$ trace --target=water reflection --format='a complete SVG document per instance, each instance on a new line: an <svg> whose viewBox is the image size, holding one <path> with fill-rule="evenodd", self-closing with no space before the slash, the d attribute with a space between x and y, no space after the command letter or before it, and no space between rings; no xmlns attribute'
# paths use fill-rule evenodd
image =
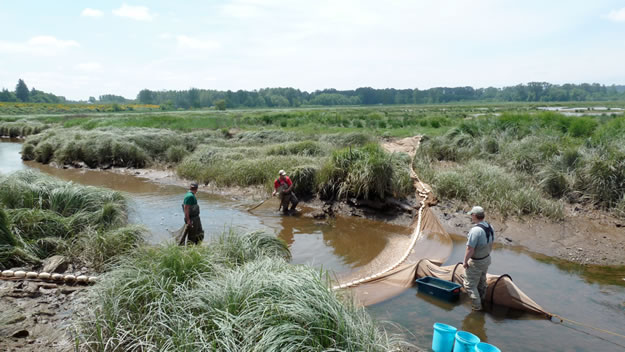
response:
<svg viewBox="0 0 625 352"><path fill-rule="evenodd" d="M462 322L460 330L466 331L470 332L479 337L482 342L487 342L486 325L486 321L485 317L486 313L481 311L472 311L466 315Z"/></svg>

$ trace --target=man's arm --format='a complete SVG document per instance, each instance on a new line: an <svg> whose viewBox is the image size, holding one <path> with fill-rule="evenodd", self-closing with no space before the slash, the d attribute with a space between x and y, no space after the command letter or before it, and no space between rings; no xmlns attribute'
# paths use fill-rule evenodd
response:
<svg viewBox="0 0 625 352"><path fill-rule="evenodd" d="M467 245L463 262L463 266L465 269L469 267L468 262L468 261L473 255L475 251L475 248Z"/></svg>
<svg viewBox="0 0 625 352"><path fill-rule="evenodd" d="M190 219L189 212L190 214L190 207L192 206L184 204L184 208L185 218L185 223L192 227L192 223Z"/></svg>

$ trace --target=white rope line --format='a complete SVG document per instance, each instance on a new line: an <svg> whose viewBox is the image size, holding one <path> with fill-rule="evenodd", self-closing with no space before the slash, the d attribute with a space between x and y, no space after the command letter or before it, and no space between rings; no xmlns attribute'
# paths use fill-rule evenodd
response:
<svg viewBox="0 0 625 352"><path fill-rule="evenodd" d="M413 164L412 160L410 165L412 178L416 179L415 184L418 182L424 191L420 191L417 187L416 193L422 197L418 214L417 226L413 233L409 247L402 257L393 265L375 274L332 287L333 290L343 289L359 285L376 279L396 268L404 262L414 247L421 234L421 229L422 213L425 206L425 202L430 192L417 176L413 168Z"/></svg>

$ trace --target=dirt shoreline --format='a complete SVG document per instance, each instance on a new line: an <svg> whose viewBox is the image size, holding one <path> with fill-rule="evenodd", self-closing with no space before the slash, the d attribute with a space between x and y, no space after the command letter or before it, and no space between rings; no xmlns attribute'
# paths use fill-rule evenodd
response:
<svg viewBox="0 0 625 352"><path fill-rule="evenodd" d="M564 221L556 222L548 219L531 217L520 219L513 218L505 219L498 215L487 214L487 220L494 226L496 233L496 242L504 246L517 247L527 251L580 264L588 264L606 266L621 266L625 264L625 222L604 212L568 206L565 211L566 215ZM465 236L471 226L466 210L452 202L442 202L432 209L447 232L453 235Z"/></svg>

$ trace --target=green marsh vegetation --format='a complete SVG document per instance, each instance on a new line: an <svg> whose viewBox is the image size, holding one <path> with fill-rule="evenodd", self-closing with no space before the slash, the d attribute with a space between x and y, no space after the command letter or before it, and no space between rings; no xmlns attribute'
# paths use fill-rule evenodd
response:
<svg viewBox="0 0 625 352"><path fill-rule="evenodd" d="M91 313L78 324L77 346L81 350L92 351L143 350L242 351L253 350L308 351L331 350L347 350L388 351L400 345L400 340L377 327L364 310L328 288L329 281L325 274L307 266L288 264L289 252L285 243L274 236L263 233L238 234L230 231L216 237L209 245L185 248L174 246L143 247L124 259L117 267L104 275L91 292Z"/></svg>
<svg viewBox="0 0 625 352"><path fill-rule="evenodd" d="M556 219L563 218L563 208L566 203L586 203L622 216L625 198L625 116L567 116L551 112L536 113L506 113L497 117L479 117L464 121L443 135L423 141L421 151L416 158L417 171L427 182L431 182L439 196L468 203L481 203L505 215L541 215Z"/></svg>
<svg viewBox="0 0 625 352"><path fill-rule="evenodd" d="M295 179L298 193L332 199L349 197L378 198L393 196L401 198L412 194L412 186L407 175L410 160L403 154L389 155L372 145L386 138L397 138L419 134L424 135L423 149L416 161L424 178L434 186L441 197L469 203L479 202L508 216L532 214L561 219L565 202L587 202L619 214L625 213L625 204L619 171L622 149L619 144L623 129L619 110L589 110L598 104L611 108L622 106L615 102L569 104L581 113L602 111L600 116L567 116L554 112L539 112L537 103L418 105L398 105L394 106L201 111L92 115L33 116L31 120L52 127L28 138L23 148L23 158L62 164L84 163L89 167L123 166L128 167L146 167L164 165L175 167L180 177L223 186L263 185L269 190L277 170L284 169Z"/></svg>
<svg viewBox="0 0 625 352"><path fill-rule="evenodd" d="M127 210L126 199L120 193L100 188L83 186L61 181L37 172L29 171L20 171L4 176L0 176L0 232L2 236L0 244L0 266L4 269L17 266L37 266L43 259L59 253L69 257L75 262L84 264L96 270L102 270L111 259L135 247L142 242L143 229L127 225Z"/></svg>

